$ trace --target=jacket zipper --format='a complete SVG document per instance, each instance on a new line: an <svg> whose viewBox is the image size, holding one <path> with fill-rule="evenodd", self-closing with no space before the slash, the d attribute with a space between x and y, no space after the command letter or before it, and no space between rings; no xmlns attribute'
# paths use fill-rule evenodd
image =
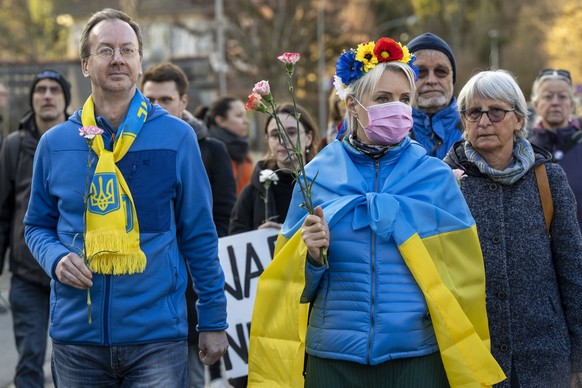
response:
<svg viewBox="0 0 582 388"><path fill-rule="evenodd" d="M371 350L373 334L375 329L375 323L374 319L375 309L375 234L371 229L371 295L371 328L369 337L368 350L368 363L372 362L371 361ZM378 160L375 160L375 192L378 192L378 186L379 164Z"/></svg>
<svg viewBox="0 0 582 388"><path fill-rule="evenodd" d="M108 319L110 305L109 300L110 296L111 280L111 276L105 275L105 285L104 292L105 290L104 299L103 322L103 330L104 342L107 346L111 346L111 342L109 334L109 317Z"/></svg>

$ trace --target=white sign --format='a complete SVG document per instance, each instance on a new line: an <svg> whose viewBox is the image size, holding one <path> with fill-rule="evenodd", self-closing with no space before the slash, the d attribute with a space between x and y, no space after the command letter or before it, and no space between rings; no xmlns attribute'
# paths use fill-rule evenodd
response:
<svg viewBox="0 0 582 388"><path fill-rule="evenodd" d="M248 347L250 336L250 325L256 292L258 278L267 266L271 262L279 229L262 229L225 237L219 239L219 259L225 275L225 290L227 301L227 319L229 327L226 331L229 343L229 349L223 358L228 378L234 378L248 375Z"/></svg>

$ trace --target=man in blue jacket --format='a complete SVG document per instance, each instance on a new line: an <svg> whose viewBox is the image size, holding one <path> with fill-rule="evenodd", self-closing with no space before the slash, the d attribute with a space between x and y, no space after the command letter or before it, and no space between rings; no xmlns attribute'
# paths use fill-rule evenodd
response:
<svg viewBox="0 0 582 388"><path fill-rule="evenodd" d="M415 64L419 70L419 77L417 83L417 95L413 112L413 126L411 137L422 145L426 150L428 155L443 159L453 144L462 139L462 128L455 97L453 95L456 78L456 65L453 53L449 45L441 38L431 33L425 33L412 39L408 45L409 51L416 56Z"/></svg>
<svg viewBox="0 0 582 388"><path fill-rule="evenodd" d="M31 197L25 220L25 239L34 256L51 278L51 337L53 341L53 362L56 384L65 387L76 387L90 384L117 387L151 386L170 387L187 387L188 331L185 292L188 274L187 265L193 277L199 299L197 303L200 357L204 364L213 364L227 349L226 299L224 292L224 276L218 260L217 236L212 217L211 194L195 135L190 126L149 102L135 86L142 69L143 44L140 28L129 16L117 10L105 9L90 17L80 39L82 73L91 80L92 94L81 109L66 122L51 129L40 139L34 163Z"/></svg>

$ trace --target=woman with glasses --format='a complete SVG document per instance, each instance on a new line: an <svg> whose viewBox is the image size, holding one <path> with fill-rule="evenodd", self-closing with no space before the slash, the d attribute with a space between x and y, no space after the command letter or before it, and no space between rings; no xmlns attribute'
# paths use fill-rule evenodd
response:
<svg viewBox="0 0 582 388"><path fill-rule="evenodd" d="M464 128L464 140L452 147L445 160L452 168L462 170L466 176L458 182L476 222L485 264L487 303L492 353L503 369L508 378L500 387L563 387L574 386L582 373L582 260L582 237L577 224L575 199L562 169L552 162L550 153L531 145L526 139L527 103L512 74L503 70L479 72L471 78L459 93L458 104ZM544 182L549 182L550 199L543 206ZM553 204L553 217L543 214ZM540 173L540 184L536 179ZM542 178L544 171L548 177Z"/></svg>
<svg viewBox="0 0 582 388"><path fill-rule="evenodd" d="M265 133L268 149L266 156L256 164L250 183L242 191L234 206L230 222L229 233L233 234L245 232L263 228L273 228L280 229L286 217L293 190L294 178L293 173L293 164L289 157L290 150L285 146L275 120L272 116L269 116L265 124ZM319 138L319 131L314 121L305 109L298 105L296 110L292 104L285 104L278 107L277 114L289 137L294 146L299 145L305 164L312 160L317 152L316 148ZM295 117L295 110L301 115L298 121Z"/></svg>
<svg viewBox="0 0 582 388"><path fill-rule="evenodd" d="M575 106L574 95L570 74L567 70L543 69L533 83L531 101L537 116L536 122L532 129L529 140L533 144L537 145L551 152L554 160L563 168L576 198L578 221L582 231L582 134L580 121L574 117Z"/></svg>

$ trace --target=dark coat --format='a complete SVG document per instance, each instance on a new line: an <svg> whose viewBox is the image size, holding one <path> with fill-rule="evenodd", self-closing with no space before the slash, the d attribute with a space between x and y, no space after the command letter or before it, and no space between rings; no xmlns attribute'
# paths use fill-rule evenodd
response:
<svg viewBox="0 0 582 388"><path fill-rule="evenodd" d="M555 132L549 131L539 126L533 127L531 135L529 139L531 143L541 147L552 153L556 162L562 167L566 174L577 201L577 212L579 225L582 231L582 143L573 144L569 144L570 140L574 134L578 133L580 129L574 125L578 123L573 121L568 127L557 129Z"/></svg>
<svg viewBox="0 0 582 388"><path fill-rule="evenodd" d="M468 176L461 180L461 189L475 220L483 253L486 275L486 291L492 353L509 378L497 386L509 387L511 382L517 382L519 387L568 387L571 372L582 372L582 264L582 238L577 222L574 196L561 167L549 161L552 155L536 147L536 165L545 162L554 205L554 214L551 226L551 239L547 234L536 177L533 168L512 185L500 184L483 175L465 156L463 145L460 141L451 150L444 161L452 167L464 170Z"/></svg>
<svg viewBox="0 0 582 388"><path fill-rule="evenodd" d="M31 190L33 160L40 136L36 127L33 113L29 113L21 120L18 131L13 132L4 140L0 154L0 272L4 262L5 252L10 246L9 262L11 272L22 279L45 287L49 290L50 278L32 255L24 240L24 229L23 220L28 207ZM16 149L20 153L15 159L12 154ZM13 161L18 162L13 167Z"/></svg>
<svg viewBox="0 0 582 388"><path fill-rule="evenodd" d="M207 129L203 122L197 119L190 114L185 114L183 118L192 126L196 133L202 159L207 173L211 188L213 201L213 218L219 237L224 237L228 235L229 222L232 209L236 200L236 183L234 177L231 160L225 144L221 141L215 138L209 137Z"/></svg>
<svg viewBox="0 0 582 388"><path fill-rule="evenodd" d="M251 179L251 183L244 188L236 202L231 217L229 231L230 235L255 230L261 225L266 222L266 206L264 201L266 192L264 185L259 179L260 173L264 168L264 161L259 161L255 167ZM284 222L292 195L294 182L292 174L281 171L276 172L280 180L275 184L271 184L268 193L268 200L267 205L269 209L269 220L275 222L280 223Z"/></svg>

